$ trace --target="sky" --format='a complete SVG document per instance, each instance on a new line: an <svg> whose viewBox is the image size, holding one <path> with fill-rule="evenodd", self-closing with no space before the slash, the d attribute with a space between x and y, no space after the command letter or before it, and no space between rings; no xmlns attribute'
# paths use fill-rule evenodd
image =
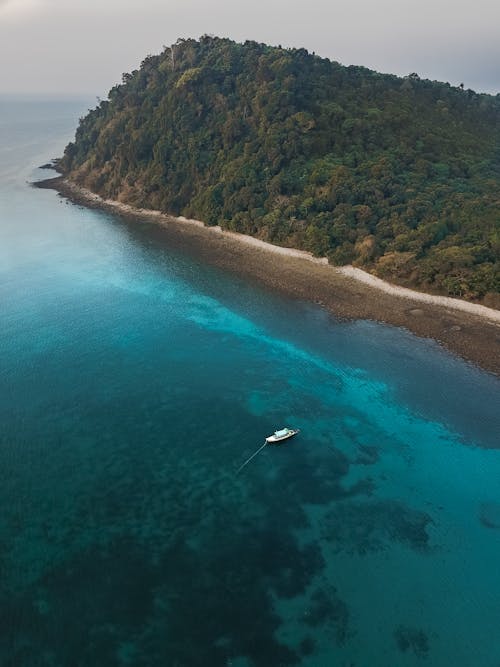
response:
<svg viewBox="0 0 500 667"><path fill-rule="evenodd" d="M378 71L404 75L414 71L423 77L494 94L500 93L500 0L338 0L0 0L0 93L60 95L90 95L105 98L110 88L121 80L122 73L137 69L146 55L158 53L177 39L211 34L240 41L248 39L286 47L301 47L346 65L362 65Z"/></svg>

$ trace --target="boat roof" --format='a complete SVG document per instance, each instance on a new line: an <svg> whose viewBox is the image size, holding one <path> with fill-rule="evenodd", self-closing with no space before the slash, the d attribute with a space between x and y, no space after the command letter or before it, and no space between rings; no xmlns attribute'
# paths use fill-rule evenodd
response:
<svg viewBox="0 0 500 667"><path fill-rule="evenodd" d="M287 434L288 434L289 430L288 428L286 428L279 430L275 431L275 435L279 437L283 436Z"/></svg>

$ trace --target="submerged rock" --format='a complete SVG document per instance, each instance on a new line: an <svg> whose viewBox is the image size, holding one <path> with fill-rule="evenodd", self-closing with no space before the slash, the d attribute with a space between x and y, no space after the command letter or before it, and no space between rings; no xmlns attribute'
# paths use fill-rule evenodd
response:
<svg viewBox="0 0 500 667"><path fill-rule="evenodd" d="M407 626L399 625L394 632L394 636L397 644L401 652L411 651L418 657L426 657L429 651L429 644L427 635L425 634L423 630Z"/></svg>
<svg viewBox="0 0 500 667"><path fill-rule="evenodd" d="M500 503L492 502L484 502L486 503L481 503L479 511L479 517L481 524L485 527L492 529L500 529Z"/></svg>

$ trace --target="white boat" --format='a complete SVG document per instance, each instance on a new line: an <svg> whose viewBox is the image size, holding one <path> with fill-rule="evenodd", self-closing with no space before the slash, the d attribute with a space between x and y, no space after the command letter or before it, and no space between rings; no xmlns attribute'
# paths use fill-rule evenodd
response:
<svg viewBox="0 0 500 667"><path fill-rule="evenodd" d="M275 443L279 443L292 437L301 431L298 429L291 429L286 427L276 431L270 436L266 437L266 443L271 444Z"/></svg>

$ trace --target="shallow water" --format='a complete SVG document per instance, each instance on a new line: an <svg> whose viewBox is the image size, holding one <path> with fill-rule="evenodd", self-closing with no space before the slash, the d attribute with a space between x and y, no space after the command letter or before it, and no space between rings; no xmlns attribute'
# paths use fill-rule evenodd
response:
<svg viewBox="0 0 500 667"><path fill-rule="evenodd" d="M51 175L35 167L61 152L85 106L85 101L59 102L0 100L0 537L0 664L5 666L132 665L275 667L280 665L381 667L418 665L494 667L500 663L500 451L499 380L402 330L367 322L341 323L316 307L271 294L165 246L156 229L70 204L53 192L30 188L26 181ZM272 430L286 425L300 427L302 434L284 446L264 449L237 477L234 472Z"/></svg>

